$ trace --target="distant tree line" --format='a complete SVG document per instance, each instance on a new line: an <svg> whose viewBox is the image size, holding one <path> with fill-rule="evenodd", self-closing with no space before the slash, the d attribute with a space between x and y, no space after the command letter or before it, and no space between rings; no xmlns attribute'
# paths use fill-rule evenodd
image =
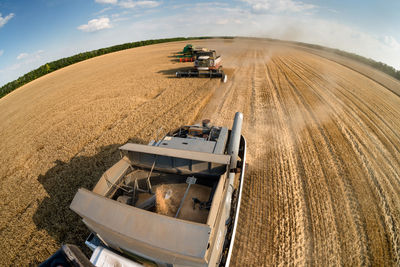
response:
<svg viewBox="0 0 400 267"><path fill-rule="evenodd" d="M59 69L78 62L98 56L122 50L153 44L180 41L185 41L199 39L207 39L216 38L231 39L235 37L191 37L187 38L181 37L173 38L149 40L127 43L82 53L47 63L13 81L6 84L0 88L0 98L1 98L19 87L44 75ZM293 42L277 40L275 39L263 38L272 41L277 41L297 44L311 48L323 50L347 57L370 66L383 72L399 80L400 80L400 71L384 63L373 60L362 56L337 49L329 48L318 45L298 42Z"/></svg>
<svg viewBox="0 0 400 267"><path fill-rule="evenodd" d="M198 39L208 39L212 37L191 37L187 38L181 37L176 37L178 38L173 38L150 40L141 41L129 43L122 44L109 47L81 53L54 61L45 64L34 70L29 72L15 80L10 82L6 84L0 88L0 98L1 98L16 89L42 76L62 68L78 62L102 55L122 50L154 44L179 41L184 41Z"/></svg>
<svg viewBox="0 0 400 267"><path fill-rule="evenodd" d="M312 48L326 51L340 55L354 60L363 63L383 72L397 79L398 80L400 80L400 70L397 70L393 67L381 62L378 62L372 59L368 58L352 53L337 49L329 48L318 45L298 42L293 42L295 43L304 46Z"/></svg>

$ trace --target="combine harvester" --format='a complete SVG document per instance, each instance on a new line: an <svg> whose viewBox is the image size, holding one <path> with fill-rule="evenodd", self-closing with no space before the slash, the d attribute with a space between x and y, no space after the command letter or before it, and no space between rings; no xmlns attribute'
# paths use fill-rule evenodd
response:
<svg viewBox="0 0 400 267"><path fill-rule="evenodd" d="M188 44L183 48L183 51L178 53L178 55L176 56L179 60L181 62L191 62L195 61L197 52L202 50L202 48L196 48L192 46L194 45Z"/></svg>
<svg viewBox="0 0 400 267"><path fill-rule="evenodd" d="M223 72L222 67L222 57L217 55L215 50L210 50L204 49L196 52L196 59L194 62L194 69L187 71L180 71L176 72L176 77L180 78L183 77L196 77L203 76L213 78L220 78L225 83L227 80L227 75Z"/></svg>
<svg viewBox="0 0 400 267"><path fill-rule="evenodd" d="M232 130L222 127L212 126L209 120L204 120L202 125L183 126L171 132L158 141L152 141L147 145L128 143L120 147L122 159L104 173L92 191L80 188L69 207L84 219L83 221L92 232L85 243L94 251L89 262L76 246L66 245L45 262L41 266L52 266L52 262L60 263L62 257L67 262L87 266L229 266L234 242L239 213L246 159L246 142L241 133L243 117L242 113L236 112Z"/></svg>

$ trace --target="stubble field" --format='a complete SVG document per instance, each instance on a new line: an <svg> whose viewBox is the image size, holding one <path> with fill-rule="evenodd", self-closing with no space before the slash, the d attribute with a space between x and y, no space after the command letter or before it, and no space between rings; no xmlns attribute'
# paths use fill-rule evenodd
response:
<svg viewBox="0 0 400 267"><path fill-rule="evenodd" d="M299 49L256 39L215 40L192 41L196 45L215 49L222 54L228 81L225 85L217 79L177 79L173 77L176 70L192 63L177 63L169 56L182 49L185 43L161 44L127 50L91 59L54 72L28 84L0 100L0 265L27 265L40 263L65 242L82 246L88 232L68 206L79 186L91 189L104 171L119 159L118 146L128 141L145 143L175 127L208 118L216 125L231 126L235 111L244 112L244 134L248 142L248 164L233 259L234 266L291 265L341 266L400 265L400 98L391 91L365 76L335 62Z"/></svg>

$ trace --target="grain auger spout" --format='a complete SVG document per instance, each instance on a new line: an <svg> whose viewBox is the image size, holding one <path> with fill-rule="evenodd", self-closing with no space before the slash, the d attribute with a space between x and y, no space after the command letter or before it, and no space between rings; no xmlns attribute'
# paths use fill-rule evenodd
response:
<svg viewBox="0 0 400 267"><path fill-rule="evenodd" d="M229 145L228 146L228 155L232 156L231 157L230 164L231 172L233 171L231 170L236 170L238 161L237 162L239 152L239 148L241 135L241 132L243 120L243 114L240 112L236 112L231 132Z"/></svg>

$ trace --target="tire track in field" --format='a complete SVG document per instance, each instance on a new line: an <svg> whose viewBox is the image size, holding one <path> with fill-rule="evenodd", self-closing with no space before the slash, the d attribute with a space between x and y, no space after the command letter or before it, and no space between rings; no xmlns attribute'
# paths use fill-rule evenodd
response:
<svg viewBox="0 0 400 267"><path fill-rule="evenodd" d="M348 102L345 106L350 107L355 106L354 111L350 114L357 114L357 116L353 115L352 117L354 120L352 124L358 124L360 128L364 129L363 133L368 133L368 135L360 137L363 140L368 140L370 156L375 158L374 162L385 162L385 171L381 166L377 165L372 169L382 173L389 170L391 178L394 178L395 183L394 184L396 193L398 196L398 186L399 176L395 170L399 168L399 164L398 159L400 155L397 150L395 144L392 142L396 142L396 136L392 137L389 137L382 132L377 124L381 119L380 115L377 119L369 114L376 115L376 112L370 112L370 108L361 101L354 93L350 92L350 96L343 95ZM391 179L386 179L387 183L393 180ZM390 133L390 130L385 132Z"/></svg>
<svg viewBox="0 0 400 267"><path fill-rule="evenodd" d="M339 262L330 262L328 257L323 252L329 253L331 256L340 251L337 236L337 222L334 210L332 206L332 192L323 179L319 181L318 177L324 178L329 175L321 165L321 155L325 154L317 148L317 139L325 140L325 134L319 123L313 115L312 110L302 95L302 90L298 90L290 81L281 66L281 62L277 60L274 65L275 65L284 84L281 83L280 87L288 91L289 97L284 98L292 98L296 106L291 110L288 104L288 110L287 117L290 118L298 116L299 109L304 114L300 114L306 127L300 131L297 128L298 121L292 121L293 126L291 131L293 138L299 143L295 145L300 152L300 160L302 160L306 171L305 176L301 177L306 180L309 185L308 188L312 188L316 191L306 191L302 193L309 195L312 203L311 210L314 214L313 218L315 229L313 229L314 239L317 242L314 244L316 252L320 256L320 260L335 265L340 264L340 257L331 257L334 259L339 260ZM326 249L325 241L331 244L331 249ZM304 141L308 143L304 147L308 149L302 152ZM308 132L308 138L304 137L304 130ZM313 165L309 159L314 159ZM316 266L321 263L315 262ZM322 199L324 203L319 203Z"/></svg>
<svg viewBox="0 0 400 267"><path fill-rule="evenodd" d="M255 162L255 166L250 169L256 174L253 180L256 187L262 185L261 181L265 181L263 186L265 189L260 197L263 199L262 203L267 206L266 222L263 230L266 234L265 240L259 238L256 245L261 248L265 247L264 243L268 244L264 252L255 264L259 264L269 262L274 262L285 265L292 264L304 264L306 259L306 238L303 233L305 226L305 207L304 200L301 196L297 194L299 185L296 179L299 171L295 164L296 158L292 151L284 146L291 141L287 127L276 115L272 116L266 112L270 107L274 107L278 115L284 111L278 100L279 96L274 89L269 93L268 87L274 86L269 79L264 78L267 72L267 68L265 64L259 64L260 66L256 69L254 81L255 93L257 101L250 104L255 107L256 112L255 115L257 119L254 126L256 130L256 134L249 143L249 148L258 151ZM265 161L265 158L274 158L274 164ZM275 131L285 133L278 137L273 135ZM282 179L275 179L273 178L281 175ZM266 127L270 127L269 131L265 131ZM273 168L280 165L280 168ZM262 53L257 56L262 57Z"/></svg>
<svg viewBox="0 0 400 267"><path fill-rule="evenodd" d="M387 145L386 148L394 150L398 153L400 153L399 144L400 136L389 124L388 119L389 119L392 125L397 121L393 119L397 118L391 113L391 118L385 118L379 114L381 113L386 114L385 110L380 110L376 111L368 105L366 105L365 100L361 99L359 94L356 94L354 88L361 89L359 85L355 83L351 80L333 71L331 72L336 75L325 77L320 73L319 73L308 64L305 62L297 62L297 65L302 65L306 71L304 77L309 76L313 76L317 77L322 80L324 79L330 83L332 79L332 76L336 76L336 80L332 83L337 83L338 89L341 89L342 96L348 99L348 103L357 105L357 111L361 112L367 116L367 120L377 127L371 129L371 133L378 133L384 137L380 139L387 139L386 142L390 142L391 145ZM384 101L386 100L377 98L373 99L369 98L369 100L379 100L382 104L372 106L375 108L384 107L390 107L390 105ZM390 134L393 138L384 138ZM352 90L346 89L346 86L352 88ZM371 113L371 118L366 114ZM343 106L347 106L344 103ZM364 99L366 97L363 95Z"/></svg>
<svg viewBox="0 0 400 267"><path fill-rule="evenodd" d="M353 115L354 120L354 124L358 124L360 128L363 128L365 133L366 132L372 133L362 139L371 139L371 141L374 145L373 149L378 150L378 158L374 161L380 161L385 162L389 165L384 167L389 169L391 173L390 175L395 179L389 179L388 181L395 182L394 189L398 195L399 191L398 185L399 177L395 170L399 168L399 164L395 160L398 156L397 150L391 149L391 143L385 142L388 138L377 128L372 120L373 117L369 116L366 111L363 110L363 106L362 102L354 101L354 104L350 101L352 98L343 94L344 99L348 100L345 108L347 109L353 105L355 106L356 113L352 109L349 114L357 114L357 116ZM376 166L377 170L381 169L381 166ZM376 159L377 154L373 155ZM355 95L353 99L357 99ZM365 121L365 125L361 123ZM379 157L382 157L381 160Z"/></svg>
<svg viewBox="0 0 400 267"><path fill-rule="evenodd" d="M277 65L284 66L288 70L285 75L294 92L298 97L304 108L304 113L311 118L313 126L308 123L305 129L308 133L311 143L308 147L313 146L313 152L303 153L303 155L308 155L312 158L318 158L318 167L322 173L318 175L315 173L307 179L314 179L319 177L323 177L325 181L325 186L330 196L330 200L331 212L334 216L336 228L336 233L330 233L338 236L330 238L336 239L337 245L337 251L341 251L341 257L335 258L349 258L348 252L352 250L353 256L355 251L358 251L357 256L359 259L352 262L352 265L367 265L368 257L364 256L369 254L366 245L366 235L358 225L360 224L360 219L356 212L358 207L355 200L353 190L343 177L346 178L339 162L344 162L336 154L332 145L333 141L329 134L329 130L325 125L331 126L332 122L326 118L323 120L319 119L314 112L319 109L313 109L311 105L313 103L318 106L323 106L329 110L330 107L321 101L319 93L312 90L308 87L304 86L298 88L308 88L305 90L297 90L299 84L303 82L305 77L300 76L298 71L293 71L287 62L287 57L284 61L280 59ZM349 235L355 239L354 245L349 247L343 246L349 237ZM334 166L334 168L326 168L324 165ZM312 128L316 129L319 134L311 130ZM349 229L353 228L353 232L349 233ZM337 199L344 199L338 203ZM323 164L324 160L328 164ZM336 265L339 263L331 263ZM330 109L329 113L333 112Z"/></svg>
<svg viewBox="0 0 400 267"><path fill-rule="evenodd" d="M347 81L339 88L334 87L334 81L342 79L340 73L325 77L317 73L317 69L310 67L311 62L305 58L296 59L292 53L278 54L265 66L263 75L259 64L255 63L251 81L246 90L251 91L249 100L250 112L255 117L249 120L255 139L250 132L250 138L258 141L248 141L248 152L252 160L248 170L250 180L244 190L243 201L253 203L242 207L239 226L247 225L248 232L260 234L259 238L243 233L238 234L235 250L239 254L233 259L236 265L248 264L259 265L289 265L294 263L304 265L340 265L345 264L363 266L396 262L395 253L390 253L392 244L396 251L396 238L392 239L385 248L385 237L396 236L394 215L392 224L386 222L391 220L380 213L384 210L380 204L364 197L369 192L374 195L374 186L369 186L367 175L360 161L343 129L356 127L366 132L382 134L368 144L373 147L383 146L386 150L381 149L382 157L376 160L384 162L390 168L385 172L393 174L396 189L398 175L392 172L399 168L395 159L397 149L389 146L399 142L395 135L393 140L386 138L393 131L386 120L371 108L366 110L361 104L362 95L357 95L344 86L352 81ZM301 194L303 200L295 212L290 203L296 203L294 194ZM268 221L268 227L260 225L258 217L265 217ZM303 224L295 224L293 219L297 215L300 220ZM394 229L382 236L381 229ZM328 109L327 114L320 116L321 108ZM385 214L396 214L395 210L389 208ZM256 128L270 128L270 132L256 130ZM303 186L299 186L293 177L297 177ZM370 153L364 157L375 158L374 154ZM372 207L376 207L372 215L368 214ZM256 58L260 57L260 52L251 55ZM373 170L380 170L380 166L373 166ZM269 189L260 191L262 185ZM371 136L362 136L367 141ZM257 110L262 110L263 115L258 114ZM271 141L266 147L265 140ZM261 95L267 96L259 101ZM224 103L231 103L226 98ZM384 125L380 130L377 125ZM394 196L389 191L384 193ZM264 150L263 154L256 151ZM372 229L373 225L380 227ZM296 246L302 248L296 251ZM253 252L258 249L258 255ZM356 101L356 107L352 101Z"/></svg>
<svg viewBox="0 0 400 267"><path fill-rule="evenodd" d="M351 215L352 213L354 218L354 214L357 214L357 210L354 210L354 207L359 207L359 204L358 206L356 201L355 203L353 196L352 198L350 194L349 198L352 204L353 204L353 208L351 208ZM359 224L360 225L365 225L365 220L360 220L360 216L355 216L355 225L359 230L360 228ZM367 238L361 238L357 243L362 245L365 246L365 241L369 239ZM341 124L339 123L342 119L337 116L335 115L337 114L332 113L332 116L335 117L335 120L337 124ZM345 179L342 179L343 182L346 182L349 177L344 176ZM335 99L333 95L330 101L331 102L336 102L332 100ZM363 236L363 232L360 232L360 230L356 231ZM345 161L341 159L341 162L344 166ZM360 254L360 256L365 258L366 256L362 254ZM327 107L329 107L329 103L327 101ZM332 129L337 129L335 128L337 127L329 129L332 131ZM345 243L344 244L346 243L345 240L341 242ZM310 88L314 87L310 85L309 88ZM343 150L343 145L340 150ZM349 225L350 228L354 225ZM341 217L345 218L345 215ZM366 253L367 256L370 253ZM338 151L334 150L339 154ZM349 184L347 181L347 186ZM299 70L298 72L295 73L299 73ZM305 78L305 77L306 76L302 77ZM334 110L333 107L332 110ZM334 144L333 141L332 144ZM367 252L369 251L368 249Z"/></svg>
<svg viewBox="0 0 400 267"><path fill-rule="evenodd" d="M356 250L360 251L357 257L361 258L361 265L365 265L369 262L370 254L368 243L369 243L365 228L365 221L361 214L359 213L360 207L355 195L354 188L348 180L351 176L347 175L348 171L342 168L346 165L346 162L335 148L334 144L335 144L333 136L340 136L338 127L330 127L328 132L327 128L322 125L322 127L325 133L324 136L325 143L329 150L330 158L334 161L330 165L335 166L336 174L336 178L339 183L341 192L336 191L334 194L337 198L343 198L346 207L337 207L336 210L338 210L336 216L348 222L342 223L342 229L338 232L341 236L342 252L347 252ZM305 76L300 76L302 72L301 68L293 71L293 74L298 76L306 85L309 88L314 92L316 97L323 103L323 106L330 109L329 112L332 118L336 123L341 120L335 111L334 107L330 103L325 101L321 95L321 91L316 90L312 85L308 83L309 79ZM346 242L349 238L357 240L354 245L358 246L354 248L346 248ZM349 229L353 229L354 233L349 235L348 231L345 233L346 228ZM347 217L340 213L344 210L347 210ZM329 186L335 190L336 185L331 183ZM352 255L343 255L344 258L351 258ZM353 218L352 222L347 221L347 218ZM296 66L296 64L292 62L291 66ZM331 100L332 103L336 101Z"/></svg>
<svg viewBox="0 0 400 267"><path fill-rule="evenodd" d="M395 138L387 138L376 123L376 118L375 120L366 112L364 107L368 107L360 101L359 101L357 96L350 92L351 95L349 96L343 93L338 93L342 95L342 98L346 100L346 102L343 107L347 109L352 116L365 131L370 133L369 138L373 140L374 145L377 146L385 161L387 161L391 166L395 165L391 161L391 156L396 159L398 151L393 142ZM354 106L356 107L351 109L346 106L350 107L356 105ZM382 120L379 116L377 120ZM354 99L358 101L350 101ZM362 125L364 121L365 125ZM387 151L382 150L386 149ZM395 156L391 155L395 154Z"/></svg>
<svg viewBox="0 0 400 267"><path fill-rule="evenodd" d="M310 209L313 229L312 233L314 236L314 253L319 255L318 260L336 265L341 263L340 262L340 257L331 257L340 250L336 236L337 226L332 207L332 194L325 184L323 180L318 179L326 176L319 160L322 151L318 151L315 147L316 143L314 139L325 134L318 127L318 123L312 119L312 115L306 116L309 113L304 101L297 90L290 82L287 78L285 73L279 66L278 62L273 62L278 76L279 86L282 92L282 102L291 99L290 104L286 104L286 117L291 128L290 130L293 140L295 140L295 148L298 152L299 161L301 161L305 171L300 178L305 180L306 184L306 190L301 193L307 195L310 201ZM310 130L307 128L315 128L314 133L307 138L304 134L304 130ZM330 262L329 257L333 258L335 260L339 260L339 262ZM301 124L299 129L299 121L303 121ZM309 140L310 144L303 144ZM324 202L319 203L323 198ZM314 263L319 265L318 261ZM322 253L328 253L328 255ZM309 158L313 161L308 160Z"/></svg>
<svg viewBox="0 0 400 267"><path fill-rule="evenodd" d="M277 206L279 212L284 214L289 217L294 217L295 219L287 225L281 225L273 230L279 233L276 238L270 241L280 244L281 247L286 247L285 240L279 237L279 235L293 235L292 240L287 240L286 243L289 241L289 246L296 248L293 252L289 250L284 253L282 251L278 252L280 257L276 260L276 264L288 264L293 257L299 263L303 264L308 262L314 252L315 247L313 238L310 231L313 228L310 210L310 199L308 195L304 194L305 184L301 177L304 175L305 168L300 159L296 144L292 134L287 109L282 98L282 89L279 83L279 78L274 68L274 63L265 66L265 70L271 90L271 95L274 105L274 113L277 127L274 131L276 135L274 137L278 145L275 149L276 157L281 159L272 165L272 169L282 170L276 173L273 170L269 179L278 181L278 186L281 179L286 182L275 188L274 192L278 193L278 199L288 203L296 203L293 207L287 207ZM280 193L289 189L291 192L288 196ZM295 257L289 254L287 253L295 253ZM276 218L271 217L270 220L276 220ZM273 250L269 253L278 253Z"/></svg>
<svg viewBox="0 0 400 267"><path fill-rule="evenodd" d="M392 130L384 120L384 125L378 125L379 122L383 120L381 116L379 116L365 104L363 102L358 96L349 91L349 95L342 93L344 99L346 99L347 107L354 106L351 113L355 123L365 130L362 131L370 134L361 139L370 139L370 143L373 144L372 149L375 150L375 162L381 161L387 164L384 168L389 168L391 172L390 175L394 178L398 185L400 180L397 172L396 171L399 167L398 161L395 160L400 157L400 154L396 142L396 136L392 136L388 135ZM388 128L385 134L381 128L385 128L386 125ZM397 194L400 194L399 188L397 185Z"/></svg>
<svg viewBox="0 0 400 267"><path fill-rule="evenodd" d="M366 127L362 127L360 124L360 128L364 128ZM385 162L386 161L387 163L386 159L381 162ZM373 156L368 156L371 158L373 158ZM364 131L368 131L368 127L367 129ZM392 215L393 211L393 209L391 212ZM350 106L352 105L348 105L346 106ZM375 170L378 168L374 168ZM364 139L365 141L365 138ZM390 230L390 227L389 228Z"/></svg>

